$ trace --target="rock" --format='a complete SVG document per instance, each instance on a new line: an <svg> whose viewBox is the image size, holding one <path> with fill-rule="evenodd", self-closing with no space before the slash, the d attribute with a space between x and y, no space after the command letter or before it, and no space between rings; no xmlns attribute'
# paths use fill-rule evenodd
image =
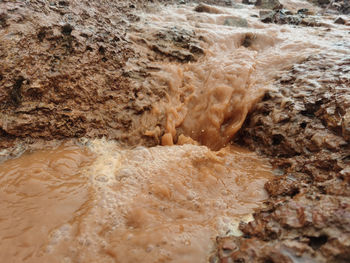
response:
<svg viewBox="0 0 350 263"><path fill-rule="evenodd" d="M268 9L277 10L282 9L283 5L277 0L257 0L255 4L255 6L256 6L262 9Z"/></svg>
<svg viewBox="0 0 350 263"><path fill-rule="evenodd" d="M339 9L339 11L343 13L344 14L350 14L350 2L348 1L346 1L344 0L342 4Z"/></svg>
<svg viewBox="0 0 350 263"><path fill-rule="evenodd" d="M73 30L73 28L70 24L66 24L62 26L61 31L63 35L70 35Z"/></svg>
<svg viewBox="0 0 350 263"><path fill-rule="evenodd" d="M330 0L317 0L317 3L320 5L328 5L330 2Z"/></svg>
<svg viewBox="0 0 350 263"><path fill-rule="evenodd" d="M230 17L232 18L228 18L224 21L224 25L228 26L237 27L248 27L248 23L246 19L237 17Z"/></svg>
<svg viewBox="0 0 350 263"><path fill-rule="evenodd" d="M8 26L7 21L8 16L7 15L6 13L0 13L0 27L4 28Z"/></svg>
<svg viewBox="0 0 350 263"><path fill-rule="evenodd" d="M291 15L284 15L280 13L279 12L275 23L280 24L284 24L299 25L302 21L302 20L299 16Z"/></svg>
<svg viewBox="0 0 350 263"><path fill-rule="evenodd" d="M61 6L69 6L69 1L60 1L57 3Z"/></svg>
<svg viewBox="0 0 350 263"><path fill-rule="evenodd" d="M180 62L196 61L198 58L204 54L204 50L200 46L199 42L196 40L194 32L187 30L182 29L175 27L170 29L157 31L153 34L147 34L143 40L149 47L153 51L157 53L162 56L172 60L176 60Z"/></svg>
<svg viewBox="0 0 350 263"><path fill-rule="evenodd" d="M17 106L21 103L22 97L22 85L25 79L21 76L19 76L15 81L13 87L10 92L10 98L12 103L16 106Z"/></svg>
<svg viewBox="0 0 350 263"><path fill-rule="evenodd" d="M349 111L343 116L342 121L342 135L345 140L349 142L350 142L350 111Z"/></svg>
<svg viewBox="0 0 350 263"><path fill-rule="evenodd" d="M215 7L201 3L202 4L197 5L194 9L194 11L199 12L209 13L216 14L221 14L222 12L221 10Z"/></svg>
<svg viewBox="0 0 350 263"><path fill-rule="evenodd" d="M322 7L328 9L326 10L331 10L334 12L345 14L349 14L350 12L350 1L348 0L307 0L310 2L314 4Z"/></svg>
<svg viewBox="0 0 350 263"><path fill-rule="evenodd" d="M291 10L285 9L280 9L279 12L280 13L284 15L294 15L293 12L289 11Z"/></svg>
<svg viewBox="0 0 350 263"><path fill-rule="evenodd" d="M292 24L297 25L301 23L302 19L297 15L293 15L290 11L283 9L279 10L263 10L259 12L260 18L261 21L265 23L285 24Z"/></svg>
<svg viewBox="0 0 350 263"><path fill-rule="evenodd" d="M274 11L260 11L259 13L260 19L262 22L267 23L271 23L275 20L274 19L276 12Z"/></svg>
<svg viewBox="0 0 350 263"><path fill-rule="evenodd" d="M315 27L321 26L320 22L314 17L305 17L307 18L302 18L301 24L306 26Z"/></svg>
<svg viewBox="0 0 350 263"><path fill-rule="evenodd" d="M276 178L273 180L271 180L265 184L265 188L267 192L268 192L270 196L287 195L292 195L298 192L300 190L297 188L301 187L295 182L298 180L289 177L287 176L283 176Z"/></svg>
<svg viewBox="0 0 350 263"><path fill-rule="evenodd" d="M256 0L242 0L242 4L253 5L255 5L256 4Z"/></svg>
<svg viewBox="0 0 350 263"><path fill-rule="evenodd" d="M334 22L334 23L339 24L343 24L344 25L346 21L341 17L338 17Z"/></svg>
<svg viewBox="0 0 350 263"><path fill-rule="evenodd" d="M350 183L350 167L347 167L341 171L340 170L340 174L347 183Z"/></svg>
<svg viewBox="0 0 350 263"><path fill-rule="evenodd" d="M307 14L309 11L309 9L305 8L301 8L303 9L299 9L297 12L297 14Z"/></svg>

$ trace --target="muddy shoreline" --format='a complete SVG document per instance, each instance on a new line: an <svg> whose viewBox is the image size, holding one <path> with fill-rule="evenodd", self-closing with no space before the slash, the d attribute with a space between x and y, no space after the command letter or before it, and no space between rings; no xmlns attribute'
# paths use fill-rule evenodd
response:
<svg viewBox="0 0 350 263"><path fill-rule="evenodd" d="M100 2L88 1L58 1L44 2L40 0L27 2L1 1L0 6L0 145L2 159L17 156L25 150L58 144L62 141L104 137L119 142L126 147L159 145L165 131L166 115L153 114L155 104L164 100L165 89L139 85L158 69L147 66L153 61L165 61L182 63L193 62L204 55L198 44L200 38L191 32L177 31L159 32L146 39L134 24L139 21L138 12L156 12L162 5L173 4L183 5L195 3L199 1L161 1L157 2L139 1ZM264 186L270 196L264 208L254 214L254 222L240 224L243 237L217 237L217 253L211 257L211 262L348 262L350 255L350 91L350 60L346 57L342 60L333 59L332 55L324 52L310 57L278 77L274 83L276 90L267 92L247 118L243 126L232 142L247 148L269 158L274 168L275 178ZM279 24L294 23L298 26L315 26L320 28L320 32L331 30L327 25L318 24L317 19L312 21L303 12L287 14L274 10L267 14L266 22ZM349 19L347 1L332 2L318 1L326 16L343 17L346 24ZM198 8L198 12L217 12L210 4L236 8L241 4L230 1L202 1L208 4ZM139 44L149 50L147 56L125 36L130 31L140 35ZM349 35L345 35L340 42L349 49Z"/></svg>
<svg viewBox="0 0 350 263"><path fill-rule="evenodd" d="M265 187L270 196L266 209L255 214L255 222L239 225L246 237L234 239L227 238L219 239L219 256L225 263L229 257L238 262L347 262L350 257L349 236L350 217L349 196L349 138L347 134L347 115L349 111L349 74L341 74L350 70L348 58L341 61L333 61L330 55L320 54L299 65L295 65L292 71L283 75L275 84L281 92L268 92L262 102L258 103L254 112L249 116L235 141L240 144L271 158L276 178L267 183ZM324 73L319 75L314 72L324 66ZM317 88L311 85L312 80L316 80ZM297 259L291 259L290 253L294 254Z"/></svg>

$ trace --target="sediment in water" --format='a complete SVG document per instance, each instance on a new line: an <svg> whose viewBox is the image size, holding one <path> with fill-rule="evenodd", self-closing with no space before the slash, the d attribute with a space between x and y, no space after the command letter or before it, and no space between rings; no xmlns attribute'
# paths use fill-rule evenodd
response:
<svg viewBox="0 0 350 263"><path fill-rule="evenodd" d="M335 24L336 15L317 16L319 9L304 3L287 1L282 2L292 13L281 10L264 12L272 13L273 19L260 21L258 9L237 4L227 7L196 9L194 5L161 7L157 5L143 5L142 1L105 2L65 1L47 3L33 1L29 4L11 2L1 3L0 27L1 55L5 63L0 64L0 99L2 103L0 123L1 147L9 149L1 152L6 158L11 146L18 146L18 142L33 143L41 139L106 136L127 145L185 144L204 144L216 150L228 144L248 115L248 119L236 141L271 157L278 176L264 186L270 195L269 206L255 214L255 222L239 225L244 237L218 239L217 259L224 262L231 260L286 262L293 260L345 262L349 255L347 241L349 234L347 217L348 175L347 167L348 151L347 55L348 23ZM86 171L92 189L79 191L77 201L89 197L90 190L99 196L89 220L79 225L64 224L50 235L51 245L47 251L38 249L41 256L55 247L64 260L83 260L99 253L101 261L119 259L118 247L123 251L125 243L137 247L139 258L157 254L165 260L169 259L169 244L163 244L163 254L158 253L162 246L145 248L146 237L134 228L143 229L172 216L148 212L149 203L145 202L146 209L137 208L128 219L133 232L138 232L141 244L128 236L123 244L108 234L122 235L115 227L119 222L116 214L104 214L115 201L109 182L117 180L115 171L123 163L121 157L128 152L135 165L142 167L134 152L105 144L103 151L111 154L100 159L100 165L108 168L106 174L99 174L101 169ZM186 145L137 151L168 155L188 161L203 150L212 157L225 150L214 153L204 147ZM212 234L207 222L200 222L200 229L188 226L189 233L196 233L188 239L199 241L198 246L178 250L188 255L201 254ZM155 187L156 199L169 199L170 193L166 187ZM73 242L75 247L70 247L71 237L78 233L88 233ZM194 156L184 157L179 153L184 150L194 152ZM133 178L134 173L126 168L124 178ZM262 102L254 106L267 89L271 91L263 97ZM168 159L160 167L174 167ZM73 215L81 203L71 205ZM100 225L93 218L106 217ZM212 177L208 176L202 179L213 183ZM213 159L205 160L210 169ZM180 252L172 252L176 261ZM298 13L299 7L310 10ZM310 75L303 75L302 71L311 71ZM219 214L226 210L222 208L214 213ZM288 26L288 21L300 21ZM224 152L228 159L232 152ZM232 167L225 175L238 168ZM219 171L226 170L216 164ZM175 232L170 228L169 237Z"/></svg>
<svg viewBox="0 0 350 263"><path fill-rule="evenodd" d="M237 227L240 221L248 222L254 209L260 207L267 196L263 186L272 175L269 164L248 151L236 147L228 147L214 153L204 146L190 145L148 148L140 147L130 150L121 149L117 144L103 140L87 141L87 147L64 145L54 149L28 153L16 159L9 160L0 165L0 183L1 191L0 212L0 231L2 238L0 249L4 261L11 262L136 262L207 262L209 257L215 250L215 236L220 235L241 235Z"/></svg>

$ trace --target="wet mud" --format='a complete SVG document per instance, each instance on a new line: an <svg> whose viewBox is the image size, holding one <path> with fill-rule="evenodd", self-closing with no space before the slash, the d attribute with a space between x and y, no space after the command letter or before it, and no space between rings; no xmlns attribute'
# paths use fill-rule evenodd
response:
<svg viewBox="0 0 350 263"><path fill-rule="evenodd" d="M0 127L2 144L8 147L12 138L22 138L26 140L33 138L55 139L105 136L125 142L129 145L139 144L156 145L149 137L143 137L144 129L141 124L144 116L158 96L148 93L153 91L137 90L131 83L133 73L126 70L125 65L128 59L136 54L125 37L130 24L139 19L133 12L136 7L143 4L136 1L109 2L73 1L33 1L29 2L15 1L1 1L0 6L2 20L0 54L1 58L0 73L1 91L0 89L1 113ZM145 100L138 101L142 93ZM150 121L149 128L154 124Z"/></svg>
<svg viewBox="0 0 350 263"><path fill-rule="evenodd" d="M312 262L348 262L350 257L350 111L350 22L348 1L220 1L38 1L0 1L0 209L1 253L8 262Z"/></svg>
<svg viewBox="0 0 350 263"><path fill-rule="evenodd" d="M280 92L268 92L261 103L257 103L255 112L250 115L235 141L269 157L275 169L275 178L264 185L271 198L268 203L268 208L254 215L255 221L247 224L241 224L240 228L245 234L245 238L233 239L227 238L219 239L220 257L223 261L232 260L248 262L346 262L350 259L349 234L350 217L349 196L349 145L348 127L350 66L349 57L340 58L334 54L321 53L296 66L289 72L282 75L275 84ZM350 48L347 43L343 43L338 50Z"/></svg>

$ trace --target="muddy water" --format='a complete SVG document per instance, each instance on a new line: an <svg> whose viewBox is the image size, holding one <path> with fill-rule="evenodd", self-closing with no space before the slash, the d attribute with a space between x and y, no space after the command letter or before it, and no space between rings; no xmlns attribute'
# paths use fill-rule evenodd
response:
<svg viewBox="0 0 350 263"><path fill-rule="evenodd" d="M255 208L261 207L267 197L263 187L265 183L271 176L271 166L252 153L227 144L241 126L247 114L278 75L286 69L323 49L339 53L340 47L333 44L341 37L342 29L330 31L331 26L322 29L264 24L253 17L258 11L250 7L237 10L221 8L214 14L194 12L192 7L166 7L156 13L144 14L140 25L142 33L129 33L130 40L176 26L195 33L205 54L198 61L182 64L170 61L149 66L161 69L151 76L152 81L142 84L166 89L167 101L154 105L153 114L163 114L166 118L166 132L162 140L164 147L123 149L115 143L103 140L87 141L84 147L65 145L49 150L27 153L20 157L0 164L0 253L3 262L207 262L217 235L240 235L237 227L238 221L249 221ZM141 51L147 53L144 47L140 46ZM326 18L324 24L330 23Z"/></svg>
<svg viewBox="0 0 350 263"><path fill-rule="evenodd" d="M10 160L0 165L0 246L1 262L35 262L32 258L37 258L44 250L50 240L49 235L56 229L68 222L72 222L83 213L86 208L86 203L89 199L90 191L87 185L87 179L80 171L81 167L90 163L93 157L86 150L82 150L75 146L63 146L53 150L25 154L18 159Z"/></svg>
<svg viewBox="0 0 350 263"><path fill-rule="evenodd" d="M210 151L207 147L188 144L181 146L146 148L140 147L130 150L122 150L114 143L103 141L89 142L88 149L75 146L62 146L56 149L26 154L17 159L7 161L0 165L1 190L0 215L1 256L5 262L206 262L211 251L217 235L231 234L238 235L237 225L240 220L247 221L253 210L261 205L266 196L263 185L270 176L270 166L253 154L240 148L228 147L216 152Z"/></svg>
<svg viewBox="0 0 350 263"><path fill-rule="evenodd" d="M347 33L342 29L333 33L334 26L332 21L326 19L320 20L325 26L324 28L302 27L287 25L263 24L257 17L260 11L251 7L242 5L239 9L225 8L215 9L214 13L198 13L187 7L168 7L158 11L154 14L145 14L141 23L142 32L130 34L135 43L140 43L139 39L145 37L169 30L175 30L189 32L197 38L205 55L196 61L183 64L170 61L153 63L152 68L160 68L159 72L153 74L152 84L145 83L144 85L158 85L166 90L167 103L160 102L156 107L157 111L166 116L166 133L163 137L162 145L171 145L177 142L179 135L183 134L215 150L225 147L242 125L248 113L267 89L272 89L271 84L283 70L289 69L293 64L301 62L311 55L325 49L332 50L331 44L339 35ZM288 2L287 7L295 9L295 4ZM181 42L178 38L174 41Z"/></svg>

